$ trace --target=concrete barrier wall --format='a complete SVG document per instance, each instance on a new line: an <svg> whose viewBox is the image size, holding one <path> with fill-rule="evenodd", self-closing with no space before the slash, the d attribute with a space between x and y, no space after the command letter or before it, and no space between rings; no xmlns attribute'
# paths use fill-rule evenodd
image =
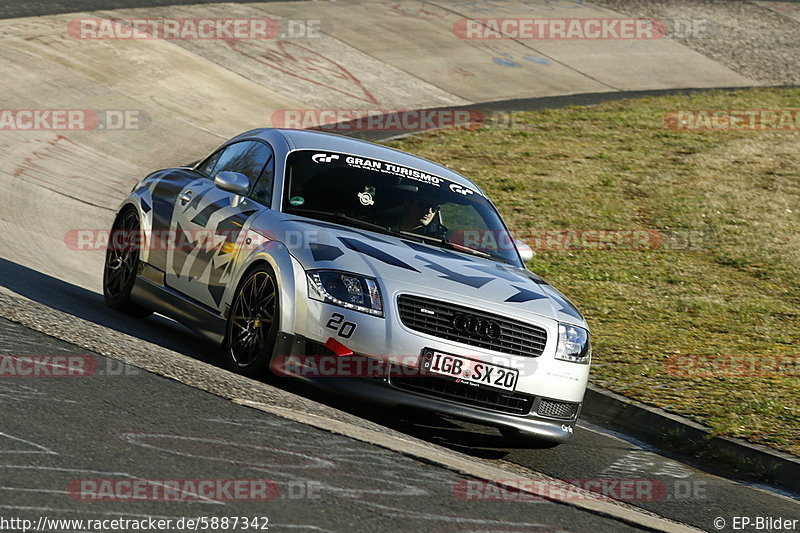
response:
<svg viewBox="0 0 800 533"><path fill-rule="evenodd" d="M109 227L116 207L135 181L151 170L186 163L201 157L226 138L247 129L270 125L274 111L286 109L400 109L452 106L514 98L639 89L752 85L756 83L667 38L646 41L486 40L462 39L452 31L455 23L468 17L620 18L618 13L581 3L518 1L494 3L471 0L440 0L433 2L382 0L353 0L332 2L281 2L261 4L215 4L79 13L0 21L0 91L3 109L82 109L131 113L140 120L136 128L65 131L0 130L0 246L3 258L99 293L103 253L69 250L63 240L69 230ZM71 37L67 27L76 18L270 18L319 21L319 37L270 40L90 40Z"/></svg>

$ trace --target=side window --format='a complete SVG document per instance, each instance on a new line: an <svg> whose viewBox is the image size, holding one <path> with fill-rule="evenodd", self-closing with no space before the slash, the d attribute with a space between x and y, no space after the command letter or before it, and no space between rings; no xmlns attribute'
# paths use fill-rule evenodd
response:
<svg viewBox="0 0 800 533"><path fill-rule="evenodd" d="M255 141L249 141L235 144L231 148L241 145L248 145L243 151L239 150L237 154L225 161L228 150L226 150L214 170L215 174L224 170L236 172L243 174L249 178L251 184L254 184L261 174L267 162L271 155L271 151L265 144Z"/></svg>
<svg viewBox="0 0 800 533"><path fill-rule="evenodd" d="M241 173L248 177L252 186L250 196L255 200L269 207L271 198L274 172L274 161L272 149L264 143L256 141L243 141L232 144L208 158L198 169L213 179L222 171L229 171Z"/></svg>
<svg viewBox="0 0 800 533"><path fill-rule="evenodd" d="M250 195L254 200L268 207L271 206L272 195L274 183L275 159L270 150L269 159L257 181L254 186Z"/></svg>
<svg viewBox="0 0 800 533"><path fill-rule="evenodd" d="M230 145L223 150L212 171L208 173L213 180L221 171L232 171L242 173L249 177L252 182L253 177L246 172L242 172L242 168L248 166L247 157L248 153L256 143L252 141L244 141Z"/></svg>
<svg viewBox="0 0 800 533"><path fill-rule="evenodd" d="M214 168L222 153L222 149L213 154L197 167L198 171L206 175L211 176Z"/></svg>

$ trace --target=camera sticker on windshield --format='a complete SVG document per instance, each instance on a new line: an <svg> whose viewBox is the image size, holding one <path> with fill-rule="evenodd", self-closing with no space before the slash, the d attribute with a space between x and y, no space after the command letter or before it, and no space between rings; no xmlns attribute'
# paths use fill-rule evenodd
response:
<svg viewBox="0 0 800 533"><path fill-rule="evenodd" d="M363 191L358 193L357 195L361 204L365 206L370 206L374 205L375 186L365 186Z"/></svg>

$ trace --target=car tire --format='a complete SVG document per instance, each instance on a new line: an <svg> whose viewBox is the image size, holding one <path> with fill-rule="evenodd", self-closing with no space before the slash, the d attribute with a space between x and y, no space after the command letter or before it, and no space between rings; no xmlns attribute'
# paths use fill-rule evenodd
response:
<svg viewBox="0 0 800 533"><path fill-rule="evenodd" d="M521 432L515 428L507 427L501 427L500 431L507 445L518 448L537 449L544 449L553 448L559 445L559 442L541 439L535 436L529 436Z"/></svg>
<svg viewBox="0 0 800 533"><path fill-rule="evenodd" d="M103 292L105 304L110 307L135 317L144 318L153 312L133 302L130 297L135 282L139 264L140 248L143 241L139 219L137 211L131 207L127 207L118 214L111 229L105 258L103 278Z"/></svg>
<svg viewBox="0 0 800 533"><path fill-rule="evenodd" d="M230 369L238 373L252 377L263 377L268 375L269 367L277 336L279 323L279 294L278 285L272 268L267 263L261 263L247 271L240 281L233 298L227 322L225 338L223 345L226 361Z"/></svg>

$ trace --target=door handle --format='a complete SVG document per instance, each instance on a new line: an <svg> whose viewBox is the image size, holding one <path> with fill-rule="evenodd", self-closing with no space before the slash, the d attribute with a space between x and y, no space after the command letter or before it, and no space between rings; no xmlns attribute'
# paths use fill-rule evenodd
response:
<svg viewBox="0 0 800 533"><path fill-rule="evenodd" d="M184 192L179 195L179 199L181 203L181 205L184 205L189 202L192 198L192 194L193 194L191 190Z"/></svg>

